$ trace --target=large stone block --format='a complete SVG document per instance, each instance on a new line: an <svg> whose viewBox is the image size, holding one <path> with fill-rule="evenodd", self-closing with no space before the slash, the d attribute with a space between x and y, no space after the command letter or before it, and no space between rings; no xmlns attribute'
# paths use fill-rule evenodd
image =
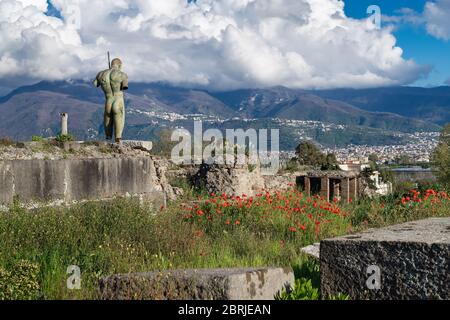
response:
<svg viewBox="0 0 450 320"><path fill-rule="evenodd" d="M178 270L158 272L117 275L109 276L101 279L99 286L101 298L109 300L227 300L271 300L284 288L291 288L294 283L294 275L291 268L260 268L256 269L210 269L188 270Z"/></svg>
<svg viewBox="0 0 450 320"><path fill-rule="evenodd" d="M119 158L98 158L55 160L13 160L0 161L0 205L10 205L16 196L22 203L55 202L69 202L97 199L109 199L118 196L135 195L159 204L158 207L165 204L166 196L172 190L165 178L165 170L150 157L121 157Z"/></svg>
<svg viewBox="0 0 450 320"><path fill-rule="evenodd" d="M450 218L432 218L368 231L358 234L324 240L320 244L321 278L321 284L322 296L340 293L349 294L352 299L450 299Z"/></svg>

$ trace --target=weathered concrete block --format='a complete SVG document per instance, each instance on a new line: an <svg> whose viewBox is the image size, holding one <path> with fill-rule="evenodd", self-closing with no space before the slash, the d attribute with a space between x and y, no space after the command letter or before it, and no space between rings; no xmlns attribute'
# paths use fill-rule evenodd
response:
<svg viewBox="0 0 450 320"><path fill-rule="evenodd" d="M155 300L271 300L284 288L291 288L294 283L294 275L291 268L261 268L249 269L209 269L187 270L178 270L158 272L117 275L101 278L99 286L101 298L109 300Z"/></svg>
<svg viewBox="0 0 450 320"><path fill-rule="evenodd" d="M123 146L129 147L134 149L138 149L149 152L152 150L153 145L152 141L147 141L129 140L126 140L122 141Z"/></svg>
<svg viewBox="0 0 450 320"><path fill-rule="evenodd" d="M321 275L321 286L322 296L340 293L349 294L352 299L450 299L450 218L432 218L379 229L370 230L366 232L322 241L320 247Z"/></svg>
<svg viewBox="0 0 450 320"><path fill-rule="evenodd" d="M117 196L138 195L144 199L153 200L161 205L165 204L166 194L172 191L164 176L164 168L157 167L154 160L149 157L123 157L119 158L100 158L53 160L14 160L0 161L0 205L10 205L13 201L14 197L18 197L22 203L43 202L68 202L98 199L109 199Z"/></svg>

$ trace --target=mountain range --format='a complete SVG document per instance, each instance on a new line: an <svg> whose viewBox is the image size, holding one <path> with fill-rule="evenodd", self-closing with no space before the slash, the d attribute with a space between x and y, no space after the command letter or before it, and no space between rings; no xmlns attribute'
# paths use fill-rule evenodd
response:
<svg viewBox="0 0 450 320"><path fill-rule="evenodd" d="M204 90L178 87L160 83L130 83L130 87L125 96L127 109L126 122L126 138L154 139L159 128L169 127L188 126L193 118L203 118L210 126L227 127L231 124L245 128L250 120L258 127L283 127L287 133L297 125L307 128L309 120L316 125L314 132L310 130L300 132L290 138L295 140L309 134L311 138L321 137L323 144L368 143L379 143L392 136L391 143L399 143L395 138L399 132L438 131L442 125L450 121L450 87L425 88L409 87L400 87L354 90L350 89L322 90L298 90L281 87L261 89L247 89L222 92L211 92ZM69 112L69 129L78 139L95 139L102 136L103 93L85 81L44 81L33 85L18 88L0 99L0 136L7 136L20 140L28 140L33 135L51 136L57 134L59 129L59 112ZM333 136L344 132L348 134L348 139L341 139ZM369 142L363 132L373 135ZM331 129L323 135L324 125ZM338 133L332 129L336 126L341 126Z"/></svg>

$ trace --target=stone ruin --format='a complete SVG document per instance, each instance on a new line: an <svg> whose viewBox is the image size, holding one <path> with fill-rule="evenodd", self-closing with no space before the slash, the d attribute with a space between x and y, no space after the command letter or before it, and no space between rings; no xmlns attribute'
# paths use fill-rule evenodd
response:
<svg viewBox="0 0 450 320"><path fill-rule="evenodd" d="M323 240L320 244L320 264L322 296L341 293L346 293L353 299L425 300L436 299L450 300L450 218L432 218L424 220L411 222L379 229L373 229L361 233Z"/></svg>
<svg viewBox="0 0 450 320"><path fill-rule="evenodd" d="M361 193L360 189L361 179L359 173L343 171L310 171L303 175L298 177L298 182L308 196L317 195L323 196L328 201L333 201L334 198L348 202L352 200L356 200Z"/></svg>
<svg viewBox="0 0 450 320"><path fill-rule="evenodd" d="M248 268L242 269L237 268L233 269L206 269L184 270L170 270L157 272L129 274L123 274L108 276L101 279L99 285L100 298L106 300L272 300L283 290L290 291L294 284L294 274L292 268Z"/></svg>
<svg viewBox="0 0 450 320"><path fill-rule="evenodd" d="M107 200L119 196L136 196L143 200L148 200L157 207L165 206L167 201L177 199L177 190L170 185L166 176L170 162L166 159L154 156L149 153L152 142L126 141L120 146L98 142L77 142L71 141L61 142L49 141L20 143L20 146L14 146L2 147L0 151L0 207L5 209L16 199L26 206L31 208L44 205L56 205L76 203L82 201L103 199Z"/></svg>
<svg viewBox="0 0 450 320"><path fill-rule="evenodd" d="M236 165L202 164L191 178L192 184L198 187L204 188L210 193L225 193L231 195L238 195L247 194L251 195L265 188L265 182L261 174L259 166L255 166L252 171L248 165Z"/></svg>

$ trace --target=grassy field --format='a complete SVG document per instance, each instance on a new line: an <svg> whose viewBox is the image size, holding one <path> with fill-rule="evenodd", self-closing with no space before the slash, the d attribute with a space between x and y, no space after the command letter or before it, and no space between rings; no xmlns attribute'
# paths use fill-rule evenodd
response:
<svg viewBox="0 0 450 320"><path fill-rule="evenodd" d="M231 197L224 195L205 195L193 197L193 192L188 197L156 211L146 204L140 204L137 199L120 199L110 202L91 202L70 207L46 208L30 211L15 205L6 213L0 213L0 299L95 299L97 295L97 285L99 277L110 274L180 268L204 268L262 266L292 266L306 291L305 298L315 298L318 287L318 265L298 252L301 247L328 237L354 232L371 227L375 227L433 216L450 216L450 197L445 193L432 190L413 191L373 200L365 199L345 205L334 202L330 203L318 197L307 198L299 190L292 189L284 192L262 193L252 197L247 196ZM68 265L79 265L82 275L81 290L67 290Z"/></svg>

